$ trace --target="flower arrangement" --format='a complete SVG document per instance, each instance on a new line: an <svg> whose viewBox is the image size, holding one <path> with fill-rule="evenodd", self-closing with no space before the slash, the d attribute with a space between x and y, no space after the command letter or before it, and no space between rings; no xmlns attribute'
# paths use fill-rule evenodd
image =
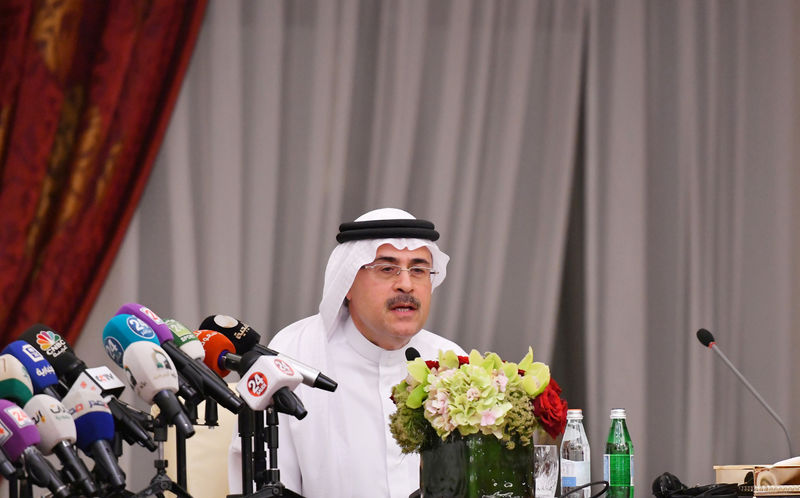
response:
<svg viewBox="0 0 800 498"><path fill-rule="evenodd" d="M464 437L474 434L494 435L509 450L519 444L532 445L534 434L544 432L554 439L563 432L566 424L567 403L560 397L561 388L551 377L547 364L533 361L533 353L530 347L527 354L519 363L504 362L496 353L488 353L484 356L474 349L469 356L459 356L451 351L440 352L438 361L426 361L418 358L408 363L408 377L393 387L392 399L398 410L390 417L390 430L404 453L422 452L434 446L439 438L443 441L450 437Z"/></svg>

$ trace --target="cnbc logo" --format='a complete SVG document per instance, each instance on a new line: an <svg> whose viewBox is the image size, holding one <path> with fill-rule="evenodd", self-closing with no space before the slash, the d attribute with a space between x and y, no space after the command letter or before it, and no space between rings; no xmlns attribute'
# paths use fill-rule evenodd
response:
<svg viewBox="0 0 800 498"><path fill-rule="evenodd" d="M47 350L61 340L61 336L51 331L47 330L38 333L36 337L37 337L37 342L42 350Z"/></svg>
<svg viewBox="0 0 800 498"><path fill-rule="evenodd" d="M36 337L36 341L42 351L49 356L55 357L64 352L67 348L66 342L55 332L49 330L39 331Z"/></svg>

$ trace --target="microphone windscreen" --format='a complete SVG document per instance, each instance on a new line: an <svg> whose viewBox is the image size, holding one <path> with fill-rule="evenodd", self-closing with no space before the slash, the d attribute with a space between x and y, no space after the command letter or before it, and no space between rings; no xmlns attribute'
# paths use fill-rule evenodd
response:
<svg viewBox="0 0 800 498"><path fill-rule="evenodd" d="M221 355L226 352L234 352L235 348L231 341L222 334L211 330L199 330L194 333L202 346L205 350L204 363L213 371L221 377L227 376L230 372L229 370L221 367L219 360Z"/></svg>
<svg viewBox="0 0 800 498"><path fill-rule="evenodd" d="M27 329L19 338L37 349L52 366L59 377L65 379L68 384L74 381L75 377L85 368L85 364L77 358L67 342L56 332L46 325L40 324L35 324Z"/></svg>
<svg viewBox="0 0 800 498"><path fill-rule="evenodd" d="M11 400L18 404L23 405L33 396L33 387L31 379L26 369L18 359L10 354L2 354L0 357L0 398Z"/></svg>
<svg viewBox="0 0 800 498"><path fill-rule="evenodd" d="M272 401L272 396L281 388L286 387L291 390L301 383L303 379L302 375L283 359L275 356L260 356L243 375L236 388L241 397L252 410L259 411L266 409Z"/></svg>
<svg viewBox="0 0 800 498"><path fill-rule="evenodd" d="M59 442L66 441L71 444L76 442L77 435L74 420L64 405L59 401L51 396L43 394L36 394L24 405L24 411L33 419L41 438L37 448L48 456Z"/></svg>
<svg viewBox="0 0 800 498"><path fill-rule="evenodd" d="M179 383L177 371L168 355L159 345L144 341L131 344L125 351L123 357L123 367L128 377L130 384L139 397L152 405L154 396L160 392L166 390L175 393L179 388Z"/></svg>
<svg viewBox="0 0 800 498"><path fill-rule="evenodd" d="M183 352L193 359L203 361L205 356L205 351L202 344L201 345L194 333L178 321L173 319L167 319L166 323L172 333L173 341Z"/></svg>
<svg viewBox="0 0 800 498"><path fill-rule="evenodd" d="M101 440L112 441L114 437L114 428L113 417L110 413L98 412L90 412L74 419L77 434L76 443L77 447L87 453L90 453L90 448L96 441Z"/></svg>
<svg viewBox="0 0 800 498"><path fill-rule="evenodd" d="M123 366L122 358L125 351L132 343L143 341L149 342L155 344L160 344L155 332L152 328L143 321L137 317L129 314L118 314L109 320L104 328L103 335L103 342L105 350L111 359L119 366Z"/></svg>
<svg viewBox="0 0 800 498"><path fill-rule="evenodd" d="M129 314L135 316L140 319L154 330L158 338L159 343L172 339L172 334L165 322L154 312L145 306L137 303L127 303L120 307L116 314Z"/></svg>
<svg viewBox="0 0 800 498"><path fill-rule="evenodd" d="M204 330L212 330L221 333L231 341L236 349L236 353L241 355L253 349L260 342L260 335L256 332L248 325L230 316L217 314L207 317L201 324L199 329Z"/></svg>
<svg viewBox="0 0 800 498"><path fill-rule="evenodd" d="M704 346L709 347L711 343L715 342L714 338L711 332L704 328L702 328L697 331L697 338Z"/></svg>
<svg viewBox="0 0 800 498"><path fill-rule="evenodd" d="M114 433L114 420L109 408L97 392L89 389L72 388L63 399L63 403L72 417L76 428L76 444L82 450L88 453L91 445L98 440L113 441Z"/></svg>
<svg viewBox="0 0 800 498"><path fill-rule="evenodd" d="M417 358L421 356L419 352L415 348L411 347L410 347L405 350L405 356L407 361L412 361Z"/></svg>
<svg viewBox="0 0 800 498"><path fill-rule="evenodd" d="M8 458L13 462L16 462L25 449L40 442L40 438L39 433L33 421L22 408L8 400L0 399L0 445Z"/></svg>
<svg viewBox="0 0 800 498"><path fill-rule="evenodd" d="M26 342L21 340L17 340L9 344L2 352L4 354L10 354L19 360L29 374L34 393L38 393L46 388L58 383L58 378L52 366L41 354L38 350Z"/></svg>

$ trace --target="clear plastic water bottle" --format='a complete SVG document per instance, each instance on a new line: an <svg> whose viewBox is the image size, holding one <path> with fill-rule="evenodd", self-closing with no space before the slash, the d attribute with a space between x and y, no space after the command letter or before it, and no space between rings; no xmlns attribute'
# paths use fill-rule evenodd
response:
<svg viewBox="0 0 800 498"><path fill-rule="evenodd" d="M624 409L612 409L610 414L611 424L607 441L603 464L604 472L604 480L608 481L610 485L608 492L608 498L634 498L634 451L633 446L626 423L626 413Z"/></svg>
<svg viewBox="0 0 800 498"><path fill-rule="evenodd" d="M590 475L591 459L590 446L582 422L583 418L582 409L569 409L567 413L567 423L560 449L561 475L561 493L563 497L575 488L590 482ZM573 494L568 498L590 498L591 490L587 487Z"/></svg>

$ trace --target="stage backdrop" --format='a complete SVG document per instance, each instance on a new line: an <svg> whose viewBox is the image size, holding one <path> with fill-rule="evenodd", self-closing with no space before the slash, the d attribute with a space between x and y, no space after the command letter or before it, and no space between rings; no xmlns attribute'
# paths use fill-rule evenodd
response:
<svg viewBox="0 0 800 498"><path fill-rule="evenodd" d="M593 452L594 478L599 478L610 407L627 407L636 453L636 493L646 495L654 476L668 469L689 484L713 481L712 463L769 463L788 456L782 433L750 395L693 335L700 326L711 329L730 356L786 420L800 442L800 383L792 370L798 356L798 159L798 2L789 1L446 1L273 1L212 2L169 132L125 244L82 337L81 350L108 364L99 339L104 324L123 301L138 300L195 328L208 313L229 313L248 321L267 339L284 325L317 311L325 265L339 223L378 206L398 206L437 223L442 248L453 257L446 282L435 291L429 327L471 348L494 350L517 360L531 344L537 358L550 362L571 406L583 408ZM131 478L153 476L150 462Z"/></svg>

